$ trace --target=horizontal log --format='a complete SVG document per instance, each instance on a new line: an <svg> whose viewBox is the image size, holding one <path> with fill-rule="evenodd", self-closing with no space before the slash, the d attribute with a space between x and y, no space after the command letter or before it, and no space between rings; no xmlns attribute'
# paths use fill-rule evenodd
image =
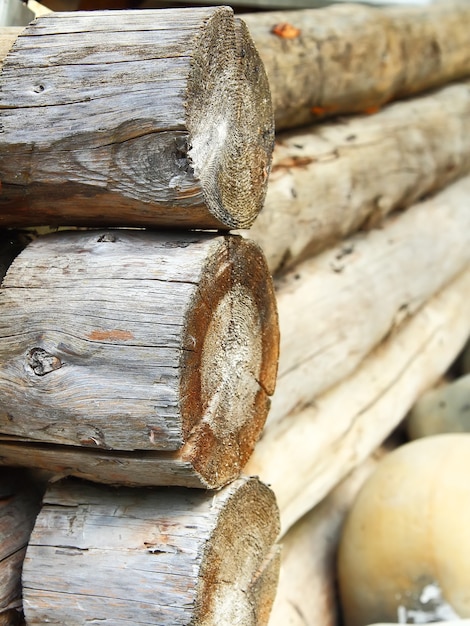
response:
<svg viewBox="0 0 470 626"><path fill-rule="evenodd" d="M377 459L385 453L381 451L369 458L348 476L321 502L296 523L282 539L281 567L277 592L268 626L337 626L339 619L336 595L336 552L344 520L356 496L364 482L377 466Z"/></svg>
<svg viewBox="0 0 470 626"><path fill-rule="evenodd" d="M256 479L238 479L225 488L214 493L197 490L154 490L118 489L70 481L54 484L48 489L29 544L23 569L23 593L25 614L28 626L51 624L77 626L98 622L104 625L134 626L138 624L181 625L264 626L267 622L276 587L279 564L279 550L275 543L278 531L278 514L273 493Z"/></svg>
<svg viewBox="0 0 470 626"><path fill-rule="evenodd" d="M405 212L390 217L381 229L355 235L333 248L293 269L276 283L281 336L279 375L268 421L274 422L312 402L323 392L353 372L368 353L402 322L470 263L470 247L467 242L470 229L470 176L453 184L430 200L415 205Z"/></svg>
<svg viewBox="0 0 470 626"><path fill-rule="evenodd" d="M3 63L5 58L15 42L23 31L25 29L22 27L0 27L0 70L2 69Z"/></svg>
<svg viewBox="0 0 470 626"><path fill-rule="evenodd" d="M317 399L314 405L279 422L267 426L244 472L259 476L274 489L280 510L283 535L299 519L325 497L343 477L372 453L405 416L418 397L442 375L458 354L470 334L470 320L468 314L468 303L470 296L470 270L467 269L401 326L388 336L362 363L351 376Z"/></svg>
<svg viewBox="0 0 470 626"><path fill-rule="evenodd" d="M45 487L31 475L24 471L1 468L0 473L0 626L12 626L22 623L21 580L21 573L26 549L35 521L40 509L41 498Z"/></svg>
<svg viewBox="0 0 470 626"><path fill-rule="evenodd" d="M0 439L21 442L24 451L12 464L30 464L30 443L42 444L52 456L50 469L107 482L217 487L235 478L248 459L264 424L276 378L278 350L278 327L274 291L262 253L256 245L237 236L216 236L208 234L177 234L119 230L61 232L36 239L11 263L0 289Z"/></svg>
<svg viewBox="0 0 470 626"><path fill-rule="evenodd" d="M421 198L444 187L457 178L470 172L470 82L461 82L423 96L392 104L373 116L357 116L277 135L265 205L247 236L261 244L272 273L289 268L308 257L317 254L358 229L379 225L387 214L394 210L408 207Z"/></svg>
<svg viewBox="0 0 470 626"><path fill-rule="evenodd" d="M373 112L390 100L412 95L466 76L470 75L470 35L467 25L470 18L470 6L466 0L442 0L425 7L390 7L379 9L355 4L297 11L263 12L243 15L265 66L271 88L277 129L301 126L326 116L355 112Z"/></svg>
<svg viewBox="0 0 470 626"><path fill-rule="evenodd" d="M0 76L0 106L2 113L0 132L0 226L69 225L154 225L170 227L227 229L249 227L263 205L271 158L274 131L270 93L264 68L244 23L234 17L229 7L145 11L98 11L49 14L37 19L21 32L6 56ZM0 31L0 56L11 43L12 31Z"/></svg>

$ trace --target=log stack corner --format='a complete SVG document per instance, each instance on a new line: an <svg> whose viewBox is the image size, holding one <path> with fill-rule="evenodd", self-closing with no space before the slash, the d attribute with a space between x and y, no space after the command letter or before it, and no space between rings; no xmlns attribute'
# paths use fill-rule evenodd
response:
<svg viewBox="0 0 470 626"><path fill-rule="evenodd" d="M22 575L23 606L26 624L80 624L86 622L183 624L267 624L276 589L279 567L279 513L273 491L255 477L239 477L264 426L275 385L279 346L278 318L272 278L260 246L228 230L250 227L263 205L273 149L274 125L270 92L264 68L245 25L226 7L172 10L49 14L20 30L1 31L0 225L4 228L1 249L3 307L0 326L1 465L30 467L53 477L30 537ZM9 572L16 595L3 601L0 615L20 614L18 565Z"/></svg>
<svg viewBox="0 0 470 626"><path fill-rule="evenodd" d="M337 626L341 608L337 602L335 554L344 521L362 483L405 437L401 424L415 402L445 374L469 338L470 254L468 245L470 188L470 4L465 0L439 0L427 6L375 7L351 4L298 11L254 12L235 19L227 8L169 10L164 27L141 28L146 12L135 13L119 37L107 37L105 16L89 29L91 14L57 15L0 38L3 131L0 135L0 172L3 227L37 223L107 228L41 237L28 245L6 230L0 304L1 464L21 463L55 473L129 486L93 485L71 478L49 487L28 549L24 573L24 600L28 624L80 622L82 615L129 626L139 619L165 624L304 626ZM162 53L154 69L152 89L129 98L151 60L146 55L159 37ZM107 67L106 111L94 99L98 85L93 75ZM84 120L74 142L67 134L89 106L97 106L97 117ZM141 581L139 591L112 566L115 558ZM179 232L112 229L108 226L177 227ZM37 114L55 120L54 135L44 135ZM218 50L229 57L227 81L219 76ZM80 562L95 576L95 594L81 575ZM116 69L137 55L125 74L124 91ZM134 485L154 485L157 474L164 487L143 491ZM89 44L98 32L102 43L100 55ZM66 51L61 42L71 35L77 45ZM237 112L231 106L239 97L247 104ZM217 24L225 24L227 36L217 37ZM272 164L273 130L273 113L277 134ZM104 592L114 613L102 608ZM371 614L369 623L391 619ZM277 537L286 547L280 560ZM200 95L205 71L208 91ZM155 102L159 93L166 117ZM163 66L168 80L157 80Z"/></svg>

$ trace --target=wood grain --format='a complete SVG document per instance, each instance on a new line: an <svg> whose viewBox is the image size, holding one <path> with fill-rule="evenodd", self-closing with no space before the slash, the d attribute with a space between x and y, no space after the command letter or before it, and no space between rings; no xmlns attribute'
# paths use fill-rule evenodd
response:
<svg viewBox="0 0 470 626"><path fill-rule="evenodd" d="M179 484L193 486L219 486L236 477L247 460L263 426L276 379L279 337L274 291L262 253L256 245L236 236L158 233L119 230L62 232L36 239L13 261L0 287L0 430L2 439L54 445L55 462L70 473L85 473L89 479L104 480L138 484L146 471L145 484ZM95 476L87 474L87 460L69 468L67 454L61 459L62 446L83 447L105 452L94 461ZM152 452L141 458L134 450ZM122 464L116 451L125 452ZM100 465L109 464L109 471L101 471ZM138 471L130 473L135 458Z"/></svg>
<svg viewBox="0 0 470 626"><path fill-rule="evenodd" d="M258 480L242 478L215 493L196 490L117 490L91 484L67 481L53 485L48 490L27 550L23 576L24 609L28 625L51 624L74 626L95 623L124 626L146 624L198 626L265 626L274 596L279 564L279 551L275 543L279 529L277 508L272 492Z"/></svg>
<svg viewBox="0 0 470 626"><path fill-rule="evenodd" d="M250 226L263 204L273 145L273 121L270 94L265 72L245 25L226 7L148 11L99 11L49 14L34 21L19 36L4 60L0 78L1 130L0 134L1 226L44 225L150 225L225 229Z"/></svg>
<svg viewBox="0 0 470 626"><path fill-rule="evenodd" d="M276 129L298 127L328 116L354 112L373 112L390 100L409 96L449 82L470 75L470 33L467 25L470 18L470 6L466 0L442 0L425 7L410 6L377 8L354 4L296 11L259 12L242 16L247 25L264 62L271 88L275 113ZM276 33L276 25L289 24L297 35L290 39Z"/></svg>
<svg viewBox="0 0 470 626"><path fill-rule="evenodd" d="M311 126L307 128L278 134L265 204L254 225L246 234L261 245L272 273L283 271L331 246L360 228L380 227L386 215L395 210L403 210L422 198L443 188L459 177L470 174L470 81L463 81L422 96L391 104L372 116L354 116Z"/></svg>
<svg viewBox="0 0 470 626"><path fill-rule="evenodd" d="M294 525L282 539L281 567L278 588L268 626L337 626L339 618L336 585L336 553L344 520L364 482L376 468L379 459L386 452L379 450L358 467L342 481L316 506Z"/></svg>
<svg viewBox="0 0 470 626"><path fill-rule="evenodd" d="M256 475L269 484L275 492L281 515L282 534L325 497L340 480L372 453L397 426L424 391L434 384L456 358L470 334L470 320L467 306L470 295L470 271L468 267L392 333L366 357L350 376L319 397L313 405L276 423L267 425L254 453L244 470L248 474ZM372 319L373 311L367 318Z"/></svg>
<svg viewBox="0 0 470 626"><path fill-rule="evenodd" d="M315 401L319 395L351 374L369 352L470 263L468 236L470 229L470 178L466 177L454 183L430 199L416 204L404 212L390 216L380 229L354 235L332 248L294 268L276 282L281 337L278 381L268 420L274 422Z"/></svg>

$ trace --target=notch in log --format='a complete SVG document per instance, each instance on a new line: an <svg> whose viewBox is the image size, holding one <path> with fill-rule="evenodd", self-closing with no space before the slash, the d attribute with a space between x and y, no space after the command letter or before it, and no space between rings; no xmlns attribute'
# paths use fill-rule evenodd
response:
<svg viewBox="0 0 470 626"><path fill-rule="evenodd" d="M279 518L274 496L271 490L254 478L241 478L215 493L198 490L156 490L116 489L68 480L52 485L47 492L29 544L24 566L23 591L25 614L29 626L47 623L74 626L93 623L133 626L137 624L155 624L173 626L231 625L263 626L267 623L276 588L279 565L279 549L275 543L279 529Z"/></svg>
<svg viewBox="0 0 470 626"><path fill-rule="evenodd" d="M90 460L89 451L101 452L88 478L130 484L177 484L185 486L217 487L237 477L250 455L264 425L276 379L279 341L277 313L271 278L259 246L240 237L116 230L112 231L62 232L36 239L12 262L0 289L0 439L20 441L25 449L14 463L21 465L30 463L28 443L52 445L53 459L48 469L81 475ZM78 452L87 447L74 466L70 466L69 451ZM130 470L135 459L140 468L135 477Z"/></svg>
<svg viewBox="0 0 470 626"><path fill-rule="evenodd" d="M0 58L15 40L3 63L0 79L1 126L0 131L1 226L61 225L117 225L225 229L251 226L263 204L274 141L274 125L270 92L264 68L244 23L235 18L229 7L188 9L57 13L38 18L20 33L0 30Z"/></svg>

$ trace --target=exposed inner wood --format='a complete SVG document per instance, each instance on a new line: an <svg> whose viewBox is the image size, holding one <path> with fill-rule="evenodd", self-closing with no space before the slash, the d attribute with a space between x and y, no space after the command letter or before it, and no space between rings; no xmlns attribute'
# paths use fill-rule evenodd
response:
<svg viewBox="0 0 470 626"><path fill-rule="evenodd" d="M336 553L345 518L363 484L376 468L379 460L385 454L385 450L379 450L353 471L316 506L297 522L282 539L281 567L277 592L270 617L269 626L337 626L339 619L336 584Z"/></svg>
<svg viewBox="0 0 470 626"><path fill-rule="evenodd" d="M193 490L119 490L69 481L57 483L49 488L28 547L23 573L24 603L27 622L32 625L45 623L78 626L98 621L103 624L126 626L152 623L173 626L208 626L212 624L254 626L267 623L256 619L259 614L268 615L274 596L277 571L268 578L262 594L254 591L267 562L272 571L278 566L277 550L274 545L279 530L277 509L272 492L258 480L243 478L216 492Z"/></svg>
<svg viewBox="0 0 470 626"><path fill-rule="evenodd" d="M273 145L274 130L270 92L263 66L245 27L228 7L128 12L98 11L51 14L37 19L21 32L5 59L0 76L2 120L0 139L0 176L2 184L0 225L6 226L42 225L150 225L225 229L251 226L264 201ZM11 35L0 33L5 48L11 46Z"/></svg>
<svg viewBox="0 0 470 626"><path fill-rule="evenodd" d="M236 477L250 455L263 426L276 379L279 337L274 290L262 253L256 245L239 237L204 234L181 235L118 230L112 231L62 232L34 240L12 263L1 285L0 352L3 356L0 371L0 431L2 440L46 444L44 455L51 458L51 470L75 474L107 481L134 484L171 484L195 486L219 486ZM104 451L99 458L80 461L79 446ZM132 451L153 451L141 458ZM125 476L134 463L140 469ZM119 453L125 452L119 473ZM102 463L110 465L107 470L99 470Z"/></svg>
<svg viewBox="0 0 470 626"><path fill-rule="evenodd" d="M281 336L279 374L268 421L273 423L315 401L319 395L351 374L369 352L470 263L470 248L468 244L470 178L466 177L454 183L433 197L415 205L404 212L391 215L381 228L354 235L334 247L292 269L276 282Z"/></svg>

